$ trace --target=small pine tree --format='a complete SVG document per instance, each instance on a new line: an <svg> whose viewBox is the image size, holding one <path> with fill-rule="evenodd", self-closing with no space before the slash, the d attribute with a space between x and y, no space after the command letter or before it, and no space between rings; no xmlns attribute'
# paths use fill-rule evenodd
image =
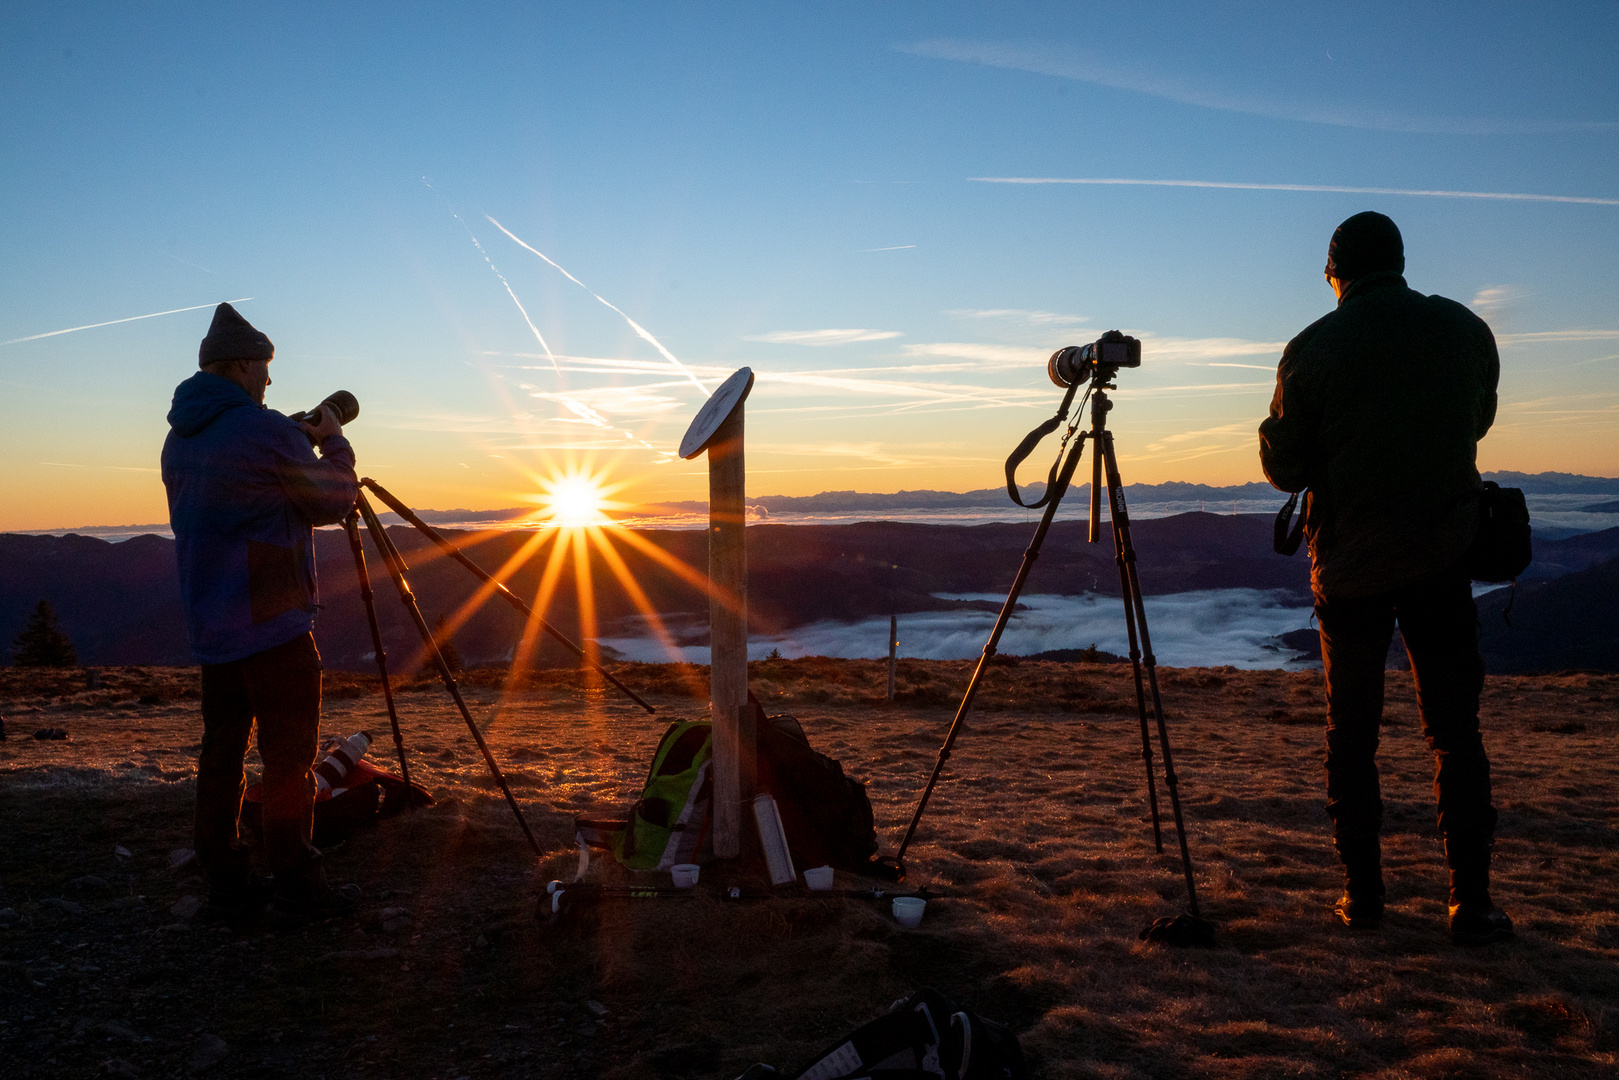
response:
<svg viewBox="0 0 1619 1080"><path fill-rule="evenodd" d="M464 669L464 662L454 641L453 635L447 629L445 625L445 618L441 615L436 619L433 634L434 640L449 670L454 674L460 674Z"/></svg>
<svg viewBox="0 0 1619 1080"><path fill-rule="evenodd" d="M55 611L48 601L42 599L33 610L23 630L13 639L12 662L18 667L77 667L78 659L76 649L58 625Z"/></svg>

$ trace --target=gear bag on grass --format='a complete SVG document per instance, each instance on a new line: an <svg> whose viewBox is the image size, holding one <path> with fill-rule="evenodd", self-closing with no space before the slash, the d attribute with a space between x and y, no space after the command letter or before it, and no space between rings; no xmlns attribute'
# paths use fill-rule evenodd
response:
<svg viewBox="0 0 1619 1080"><path fill-rule="evenodd" d="M407 786L402 778L361 760L355 763L339 786L329 787L316 796L313 806L313 842L318 846L335 844L347 838L358 828L398 814L408 805L423 806L434 805L435 799L427 789L413 782ZM262 832L262 784L254 784L245 790L240 815L241 824L255 835Z"/></svg>
<svg viewBox="0 0 1619 1080"><path fill-rule="evenodd" d="M774 797L794 860L800 866L830 865L852 871L861 871L878 851L874 817L865 784L847 777L839 761L813 750L795 717L784 715L766 717L755 701L758 788Z"/></svg>
<svg viewBox="0 0 1619 1080"><path fill-rule="evenodd" d="M794 1074L795 1080L986 1080L1027 1080L1029 1075L1017 1038L1007 1026L963 1010L937 991L925 988L895 1006L888 1014L863 1026L817 1057L810 1066Z"/></svg>
<svg viewBox="0 0 1619 1080"><path fill-rule="evenodd" d="M679 863L703 863L711 860L711 722L699 720L672 723L658 745L641 797L629 813L587 813L574 819L581 851L580 876L589 864L589 849L610 851L627 869L664 871ZM800 725L792 716L764 717L760 709L756 719L757 788L775 798L790 849L802 866L831 865L858 872L878 850L873 813L864 784L846 777L839 762L811 749Z"/></svg>
<svg viewBox="0 0 1619 1080"><path fill-rule="evenodd" d="M623 865L632 870L666 870L679 863L699 863L711 858L709 827L712 792L711 764L712 734L709 721L678 721L669 725L657 746L640 798L627 814L582 814L574 820L581 849L581 874L587 863L586 847L609 850Z"/></svg>

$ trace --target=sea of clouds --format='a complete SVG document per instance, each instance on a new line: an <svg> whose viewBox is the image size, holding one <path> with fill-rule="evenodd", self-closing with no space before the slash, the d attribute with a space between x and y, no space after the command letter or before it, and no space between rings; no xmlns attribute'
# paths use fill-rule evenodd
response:
<svg viewBox="0 0 1619 1080"><path fill-rule="evenodd" d="M1156 659L1165 666L1230 666L1253 669L1299 666L1291 650L1277 647L1276 635L1310 626L1312 610L1283 592L1248 589L1219 589L1146 597L1147 622ZM1129 648L1122 599L1092 594L1073 596L1034 594L1021 597L1022 609L1012 617L997 649L1002 654L1029 655L1055 649L1085 649L1093 644L1100 650L1126 656ZM886 657L889 626L887 617L851 622L816 622L778 636L754 636L750 641L750 658L759 660L775 649L784 657L819 655L847 658ZM899 656L931 659L959 659L979 656L994 624L995 614L978 610L906 614L898 617ZM625 660L660 662L678 659L707 664L710 655L707 646L680 646L676 655L650 635L629 634L598 639ZM1003 601L1005 596L948 593L947 599ZM671 627L678 639L682 628Z"/></svg>

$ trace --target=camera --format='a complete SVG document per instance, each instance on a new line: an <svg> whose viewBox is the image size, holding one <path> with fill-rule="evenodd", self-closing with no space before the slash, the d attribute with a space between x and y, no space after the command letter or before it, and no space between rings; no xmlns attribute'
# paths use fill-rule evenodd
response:
<svg viewBox="0 0 1619 1080"><path fill-rule="evenodd" d="M1139 340L1112 329L1094 343L1062 348L1053 353L1048 362L1048 375L1053 383L1062 387L1069 387L1089 380L1098 375L1107 378L1119 368L1141 366L1141 344Z"/></svg>
<svg viewBox="0 0 1619 1080"><path fill-rule="evenodd" d="M318 423L321 407L330 405L341 425L347 425L357 417L359 410L357 399L352 393L345 390L340 390L330 395L314 408L309 410L291 414L288 418L296 422Z"/></svg>

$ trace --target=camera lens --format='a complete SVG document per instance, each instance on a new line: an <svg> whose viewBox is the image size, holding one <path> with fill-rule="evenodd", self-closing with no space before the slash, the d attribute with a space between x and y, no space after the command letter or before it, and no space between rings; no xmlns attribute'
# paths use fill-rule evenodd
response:
<svg viewBox="0 0 1619 1080"><path fill-rule="evenodd" d="M1058 350L1052 354L1048 361L1048 376L1055 385L1066 388L1089 377L1086 372L1085 347L1070 346Z"/></svg>

